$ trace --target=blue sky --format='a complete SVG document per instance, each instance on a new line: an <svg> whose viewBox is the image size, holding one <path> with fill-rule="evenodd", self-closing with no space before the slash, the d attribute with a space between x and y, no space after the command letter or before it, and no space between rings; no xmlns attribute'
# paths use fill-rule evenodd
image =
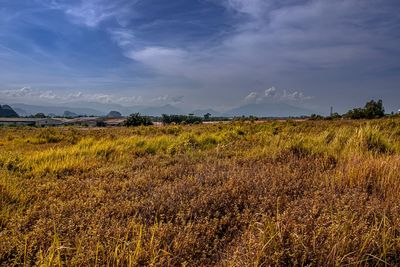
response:
<svg viewBox="0 0 400 267"><path fill-rule="evenodd" d="M127 105L162 105L170 103L187 108L212 108L220 110L251 103L283 102L324 112L332 105L339 111L361 105L370 98L383 98L388 111L400 109L400 1L392 0L170 0L0 0L0 101L49 104L83 101Z"/></svg>

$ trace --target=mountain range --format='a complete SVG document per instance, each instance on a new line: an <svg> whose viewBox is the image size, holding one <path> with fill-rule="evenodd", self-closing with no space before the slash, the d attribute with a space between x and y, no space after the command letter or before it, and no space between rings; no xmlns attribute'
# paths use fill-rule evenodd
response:
<svg viewBox="0 0 400 267"><path fill-rule="evenodd" d="M231 116L239 116L243 115L248 116L252 115L260 117L294 117L299 116L310 115L315 112L304 108L294 106L284 103L252 103L254 104L249 104L238 107L225 112L226 115Z"/></svg>
<svg viewBox="0 0 400 267"><path fill-rule="evenodd" d="M187 114L191 113L197 116L202 116L208 113L215 117L224 116L247 116L252 115L260 117L286 117L308 115L315 113L311 110L283 103L259 103L247 104L228 110L224 112L220 112L210 108L193 110L185 110L170 104L168 104L161 106L142 106L138 105L129 107L116 104L106 104L91 102L71 102L56 106L40 105L33 105L20 103L10 104L11 107L21 116L26 116L33 115L37 113L43 113L47 115L62 116L67 111L78 115L99 116L104 116L109 113L110 110L117 111L126 116L127 115L138 112L144 115L153 116L159 116L162 114Z"/></svg>

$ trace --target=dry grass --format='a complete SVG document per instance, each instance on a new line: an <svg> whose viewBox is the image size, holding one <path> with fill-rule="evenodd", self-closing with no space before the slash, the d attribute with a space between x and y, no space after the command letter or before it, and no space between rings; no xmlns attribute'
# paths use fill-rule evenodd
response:
<svg viewBox="0 0 400 267"><path fill-rule="evenodd" d="M136 266L140 265L163 266L192 266L207 265L230 266L311 265L400 265L400 119L376 121L298 122L236 123L209 125L99 129L60 128L46 129L24 128L0 128L0 265L9 266L31 265L54 266Z"/></svg>

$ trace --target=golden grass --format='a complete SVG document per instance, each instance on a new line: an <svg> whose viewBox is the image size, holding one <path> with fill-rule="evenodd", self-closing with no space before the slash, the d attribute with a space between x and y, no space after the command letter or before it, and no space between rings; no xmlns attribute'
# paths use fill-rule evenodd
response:
<svg viewBox="0 0 400 267"><path fill-rule="evenodd" d="M47 129L27 128L0 128L0 266L11 266L144 266L191 266L208 265L229 266L310 265L399 265L400 259L400 119L389 119L376 121L282 122L249 123L243 122L209 125L95 129L64 127Z"/></svg>

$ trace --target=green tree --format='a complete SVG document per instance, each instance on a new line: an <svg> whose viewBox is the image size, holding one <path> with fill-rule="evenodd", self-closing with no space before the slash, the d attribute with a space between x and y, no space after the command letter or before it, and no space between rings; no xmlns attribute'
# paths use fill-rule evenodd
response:
<svg viewBox="0 0 400 267"><path fill-rule="evenodd" d="M384 109L382 100L377 101L372 100L366 103L364 108L353 108L355 109L349 111L344 115L346 118L355 119L369 119L380 118L385 116L385 111Z"/></svg>
<svg viewBox="0 0 400 267"><path fill-rule="evenodd" d="M385 113L382 100L378 100L377 102L373 100L372 100L368 102L367 102L364 109L365 111L365 117L369 119L378 118L384 117Z"/></svg>
<svg viewBox="0 0 400 267"><path fill-rule="evenodd" d="M311 120L322 120L323 118L323 116L317 114L313 114L308 118Z"/></svg>
<svg viewBox="0 0 400 267"><path fill-rule="evenodd" d="M162 123L165 124L169 124L173 123L178 124L198 124L202 122L203 121L202 118L192 115L194 114L189 114L189 116L185 115L172 115L162 114Z"/></svg>
<svg viewBox="0 0 400 267"><path fill-rule="evenodd" d="M146 126L153 125L153 123L149 117L140 115L140 113L133 113L135 114L131 114L126 120L124 124L124 125L128 127L139 126Z"/></svg>
<svg viewBox="0 0 400 267"><path fill-rule="evenodd" d="M204 113L204 119L206 120L210 120L211 116L211 114L210 113L206 113L205 115Z"/></svg>

